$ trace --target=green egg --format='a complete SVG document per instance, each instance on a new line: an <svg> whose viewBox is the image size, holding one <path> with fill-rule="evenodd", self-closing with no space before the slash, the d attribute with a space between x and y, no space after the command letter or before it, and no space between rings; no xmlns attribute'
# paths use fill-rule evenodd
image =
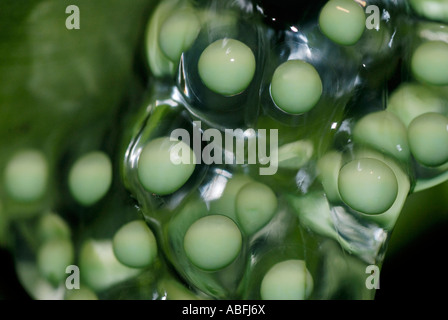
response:
<svg viewBox="0 0 448 320"><path fill-rule="evenodd" d="M305 261L292 259L280 262L274 265L265 275L262 281L260 290L261 298L264 300L306 300L311 294L314 286L312 277L306 266Z"/></svg>
<svg viewBox="0 0 448 320"><path fill-rule="evenodd" d="M435 21L441 21L448 22L448 1L444 0L408 0L413 10L420 15L430 20Z"/></svg>
<svg viewBox="0 0 448 320"><path fill-rule="evenodd" d="M398 88L393 91L389 98L387 110L395 114L403 123L407 128L412 120L424 113L431 112L442 113L447 111L444 101L441 96L427 86L417 83L402 83Z"/></svg>
<svg viewBox="0 0 448 320"><path fill-rule="evenodd" d="M306 164L307 164L312 157L314 153L314 146L312 141L303 139L295 141L281 145L278 149L278 167L281 168L293 169L294 170L302 168Z"/></svg>
<svg viewBox="0 0 448 320"><path fill-rule="evenodd" d="M284 111L293 114L301 114L310 110L316 105L320 98L322 93L322 84L320 76L314 67L309 63L299 60L290 60L280 65L274 72L271 83L271 95L273 100L278 107Z"/></svg>
<svg viewBox="0 0 448 320"><path fill-rule="evenodd" d="M154 234L144 221L140 220L136 220L128 223L120 228L115 235L113 239L113 246L114 254L121 263L130 267L137 268L143 268L152 264L157 256L157 243Z"/></svg>
<svg viewBox="0 0 448 320"><path fill-rule="evenodd" d="M227 216L232 219L236 220L236 198L239 191L243 186L252 181L251 178L245 175L233 175L227 182L223 191L219 198L215 200L210 202L210 212Z"/></svg>
<svg viewBox="0 0 448 320"><path fill-rule="evenodd" d="M48 163L44 155L41 151L32 149L25 149L17 152L11 157L5 169L4 179L6 190L13 199L20 202L30 202L38 200L44 195L47 189L49 172Z"/></svg>
<svg viewBox="0 0 448 320"><path fill-rule="evenodd" d="M272 189L262 183L254 182L250 182L243 186L238 193L236 199L236 211L237 219L243 230L249 235L254 233L259 230L269 222L276 212L277 206L277 198Z"/></svg>
<svg viewBox="0 0 448 320"><path fill-rule="evenodd" d="M172 62L179 62L181 55L185 50L189 49L195 40L199 32L200 28L199 20L195 13L191 10L181 10L173 14L162 24L159 37L159 44L162 51Z"/></svg>
<svg viewBox="0 0 448 320"><path fill-rule="evenodd" d="M408 129L408 137L412 154L418 162L424 165L424 166L433 167L441 165L448 161L448 119L446 116L436 113L427 113L419 116L412 121Z"/></svg>
<svg viewBox="0 0 448 320"><path fill-rule="evenodd" d="M79 158L73 165L70 170L68 180L69 190L76 201L83 205L88 206L92 205L99 201L106 194L110 187L112 182L112 164L107 154L100 151L94 151L86 154Z"/></svg>
<svg viewBox="0 0 448 320"><path fill-rule="evenodd" d="M244 91L249 85L254 77L256 66L256 61L253 52L246 44L234 39L225 38L216 41L209 45L202 53L199 59L198 66L199 75L203 83L211 90L219 94L226 96L230 96L238 94Z"/></svg>
<svg viewBox="0 0 448 320"><path fill-rule="evenodd" d="M139 179L144 188L148 191L160 195L167 195L174 192L184 185L193 173L195 168L195 155L189 146L182 141L170 141L170 137L161 137L151 141L144 146L138 161L138 166L137 170Z"/></svg>
<svg viewBox="0 0 448 320"><path fill-rule="evenodd" d="M74 247L70 240L61 238L62 239L53 239L42 244L38 250L37 255L37 264L39 271L44 278L54 285L58 285L60 283L68 276L66 273L66 268L74 263Z"/></svg>
<svg viewBox="0 0 448 320"><path fill-rule="evenodd" d="M338 188L338 177L342 162L342 154L337 151L329 151L318 160L317 165L318 177L321 182L328 200L334 202L340 201L340 198Z"/></svg>
<svg viewBox="0 0 448 320"><path fill-rule="evenodd" d="M355 142L365 144L376 149L381 152L387 153L398 159L405 161L409 158L410 154L407 138L407 129L400 119L392 113L388 111L381 111L367 114L357 122L353 130L353 137Z"/></svg>
<svg viewBox="0 0 448 320"><path fill-rule="evenodd" d="M84 284L96 292L106 290L119 283L136 277L141 271L141 269L133 268L124 265L117 260L113 251L113 245L111 239L86 239L81 245L79 253L79 267L81 282L81 286Z"/></svg>
<svg viewBox="0 0 448 320"><path fill-rule="evenodd" d="M345 204L353 209L366 214L381 214L390 208L396 200L398 192L398 184L397 179L392 169L382 161L371 158L362 158L350 161L341 168L338 179L338 186L340 195Z"/></svg>
<svg viewBox="0 0 448 320"><path fill-rule="evenodd" d="M71 231L69 226L65 220L59 215L53 212L49 212L40 217L37 227L37 234L40 244L51 240L64 239L70 239L71 235Z"/></svg>
<svg viewBox="0 0 448 320"><path fill-rule="evenodd" d="M210 215L199 219L190 226L185 235L184 240L184 249L187 256L193 264L202 269L211 271L215 271L224 268L234 261L240 252L242 245L242 236L240 231L236 224L228 217L220 215Z"/></svg>
<svg viewBox="0 0 448 320"><path fill-rule="evenodd" d="M411 68L414 75L419 81L433 85L443 86L448 84L448 43L441 41L427 41L420 45L413 53L411 64Z"/></svg>
<svg viewBox="0 0 448 320"><path fill-rule="evenodd" d="M363 9L355 0L330 0L322 9L319 16L319 25L323 34L336 43L342 45L354 45L361 37L366 27L366 17Z"/></svg>

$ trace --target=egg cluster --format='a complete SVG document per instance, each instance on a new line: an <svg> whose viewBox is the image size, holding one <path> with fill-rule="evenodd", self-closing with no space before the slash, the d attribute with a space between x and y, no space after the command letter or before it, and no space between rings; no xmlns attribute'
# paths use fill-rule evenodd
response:
<svg viewBox="0 0 448 320"><path fill-rule="evenodd" d="M448 179L448 11L443 1L330 0L281 17L261 1L206 1L166 0L156 6L146 27L144 43L149 88L147 98L127 137L125 150L120 155L120 183L131 195L140 214L120 225L113 224L114 235L106 240L86 239L76 255L71 241L69 224L51 212L41 218L37 262L41 275L52 284L60 284L64 277L63 267L78 261L87 289L79 297L95 297L117 284L150 272L151 284L141 283L155 299L200 298L223 299L292 299L373 298L374 292L365 287L365 271L367 265L381 265L388 239L409 194L432 187ZM111 192L112 164L108 155L97 150L79 157L69 168L67 184L71 197L81 207L91 207ZM36 150L26 150L12 156L5 170L4 181L9 197L18 202L31 202L44 196L48 189L49 166L43 154ZM262 156L254 165L248 160L258 148L271 151L270 158L278 169L274 174L261 175L259 169L268 163ZM180 129L194 137L194 131L213 132L197 145L183 139L173 139L172 133ZM223 163L202 163L197 158L205 148L212 154L231 161ZM375 28L366 28L368 5L379 9ZM263 138L255 147L245 149L239 143ZM219 134L230 138L231 144L211 139ZM258 135L264 130L275 130L276 138ZM425 1L440 9L426 11ZM244 149L242 155L235 152L239 146Z"/></svg>

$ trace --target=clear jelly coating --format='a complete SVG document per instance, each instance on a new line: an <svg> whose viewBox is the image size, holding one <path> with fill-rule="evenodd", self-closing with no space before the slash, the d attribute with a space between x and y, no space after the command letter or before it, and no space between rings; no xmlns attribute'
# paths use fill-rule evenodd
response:
<svg viewBox="0 0 448 320"><path fill-rule="evenodd" d="M282 11L257 0L223 1L164 0L154 4L141 39L145 58L134 80L142 82L123 106L105 138L64 147L61 158L54 159L54 149L24 145L3 155L0 219L0 241L6 237L9 224L19 231L14 240L18 276L35 298L88 299L342 299L373 299L376 291L366 288L366 267L383 263L390 235L409 195L448 180L448 84L446 23L442 1L370 1L332 0L325 2L295 2L301 11L284 2ZM73 295L64 288L67 264L78 266L82 290ZM435 3L441 14L427 11ZM23 218L22 212L33 212L31 218ZM378 17L371 6L378 6Z"/></svg>
<svg viewBox="0 0 448 320"><path fill-rule="evenodd" d="M431 50L409 54L421 41L417 33L411 38L399 35L408 33L413 23L405 13L409 9L405 3L377 2L381 13L376 29L367 29L367 3L348 0L332 0L311 10L306 18L298 13L295 20L272 16L268 9L261 14L254 7L228 2L213 2L216 6L199 5L193 7L201 20L201 29L193 42L184 50L171 84L164 82L157 86L145 108L153 113L140 123L128 149L124 174L129 189L136 198L169 263L195 294L216 298L285 299L331 298L339 296L372 298L372 292L365 289L365 266L381 261L381 253L408 194L412 181L420 181L417 152L409 134L415 130L413 123L420 115L432 111L441 116L447 113L444 91L435 89L417 73L431 64L429 56L440 57ZM146 159L160 157L161 152L139 152L159 136L168 136L177 128L188 131L189 145L197 160L196 170L186 167L182 174L169 163L152 164ZM182 177L168 192L156 192L135 166L137 162L160 174L155 185L164 185L175 176ZM439 168L424 177L425 183L442 179L444 170ZM405 76L396 83L392 75L399 72L400 57L404 57ZM333 261L350 266L350 275L338 268ZM274 174L261 174L269 164L277 166ZM354 287L346 288L341 284L349 278ZM205 152L213 161L202 161Z"/></svg>

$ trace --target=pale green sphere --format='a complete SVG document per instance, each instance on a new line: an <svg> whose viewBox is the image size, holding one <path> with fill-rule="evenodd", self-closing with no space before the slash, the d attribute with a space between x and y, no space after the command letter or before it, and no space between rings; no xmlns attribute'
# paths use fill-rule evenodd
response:
<svg viewBox="0 0 448 320"><path fill-rule="evenodd" d="M409 126L408 131L408 137L412 154L418 162L426 166L431 167L442 165L448 161L448 119L446 116L436 113L427 113L421 115L413 120Z"/></svg>
<svg viewBox="0 0 448 320"><path fill-rule="evenodd" d="M191 262L199 268L211 271L215 271L224 268L234 261L240 252L242 245L242 236L240 231L236 224L228 217L221 215L210 215L199 219L190 226L185 235L184 240L184 249L187 256Z"/></svg>
<svg viewBox="0 0 448 320"><path fill-rule="evenodd" d="M329 201L333 202L339 201L340 199L338 188L338 177L341 166L342 160L342 154L337 151L329 151L320 158L317 163L317 167L318 177L321 182L325 192L326 196Z"/></svg>
<svg viewBox="0 0 448 320"><path fill-rule="evenodd" d="M17 152L12 156L7 164L4 177L6 190L13 199L20 202L30 202L38 200L45 194L48 186L48 182L49 170L47 161L43 153L38 150L28 149Z"/></svg>
<svg viewBox="0 0 448 320"><path fill-rule="evenodd" d="M199 75L203 83L211 90L219 94L226 96L230 96L238 94L244 91L249 85L254 77L256 66L256 62L255 57L251 49L245 44L237 40L225 38L214 42L207 47L202 53L199 59L198 66Z"/></svg>
<svg viewBox="0 0 448 320"><path fill-rule="evenodd" d="M424 17L430 20L437 21L441 21L448 22L448 1L444 0L408 0L413 10Z"/></svg>
<svg viewBox="0 0 448 320"><path fill-rule="evenodd" d="M194 153L188 145L182 141L170 141L170 137L161 137L151 141L144 146L138 161L138 176L141 183L147 191L160 195L167 195L174 192L184 185L193 173L195 168L195 157Z"/></svg>
<svg viewBox="0 0 448 320"><path fill-rule="evenodd" d="M353 131L353 137L355 142L365 144L376 149L381 152L387 153L401 160L405 161L409 158L410 154L407 138L407 129L400 119L392 113L388 111L377 111L369 114L360 119L356 124Z"/></svg>
<svg viewBox="0 0 448 320"><path fill-rule="evenodd" d="M413 54L411 64L412 71L415 77L420 81L433 85L448 85L448 43L441 41L427 41L418 47Z"/></svg>
<svg viewBox="0 0 448 320"><path fill-rule="evenodd" d="M183 10L175 13L166 20L161 27L159 38L159 44L162 51L171 61L178 62L183 52L190 48L199 33L200 27L199 19L193 11L189 10Z"/></svg>
<svg viewBox="0 0 448 320"><path fill-rule="evenodd" d="M361 37L366 27L366 17L363 8L356 1L350 0L330 0L322 9L319 16L319 26L324 35L336 43L342 45L354 45Z"/></svg>
<svg viewBox="0 0 448 320"><path fill-rule="evenodd" d="M393 91L389 98L387 110L393 113L408 127L412 120L422 114L429 112L433 112L440 113L447 112L443 98L438 94L423 84L415 83L402 83L398 88Z"/></svg>
<svg viewBox="0 0 448 320"><path fill-rule="evenodd" d="M277 206L277 198L272 189L262 183L254 182L250 182L243 186L236 196L236 211L237 219L243 230L249 235L254 233L259 230L269 222L276 212Z"/></svg>
<svg viewBox="0 0 448 320"><path fill-rule="evenodd" d="M79 253L78 259L81 282L81 286L84 284L96 292L103 291L121 282L134 278L140 273L142 269L128 267L119 262L114 254L112 241L108 239L100 240L87 239L82 244Z"/></svg>
<svg viewBox="0 0 448 320"><path fill-rule="evenodd" d="M371 158L362 158L353 160L343 166L340 171L338 179L338 187L341 198L347 205L353 209L366 214L379 214L384 212L392 206L396 199L398 192L398 184L397 179L392 169L382 161Z"/></svg>
<svg viewBox="0 0 448 320"><path fill-rule="evenodd" d="M76 201L83 205L88 206L92 205L99 201L106 194L110 187L112 182L112 164L107 154L100 151L93 151L82 156L74 163L70 170L68 180L69 190Z"/></svg>
<svg viewBox="0 0 448 320"><path fill-rule="evenodd" d="M303 260L286 260L276 264L267 272L262 281L260 290L261 298L264 300L304 300L308 298L312 292L314 284L313 283L313 279Z"/></svg>
<svg viewBox="0 0 448 320"><path fill-rule="evenodd" d="M53 239L42 244L39 248L37 254L37 266L42 276L55 286L67 278L66 269L67 267L73 264L74 260L74 250L73 245L69 239L60 238L62 239Z"/></svg>
<svg viewBox="0 0 448 320"><path fill-rule="evenodd" d="M49 212L40 217L39 221L37 225L37 234L40 244L51 240L66 239L70 239L71 235L70 227L64 219L59 215L53 212Z"/></svg>
<svg viewBox="0 0 448 320"><path fill-rule="evenodd" d="M222 193L219 198L215 200L210 202L210 212L227 216L232 219L236 221L236 198L239 191L243 186L252 181L251 178L245 175L233 175L226 183L225 187Z"/></svg>
<svg viewBox="0 0 448 320"><path fill-rule="evenodd" d="M293 114L301 114L310 110L316 105L320 98L322 93L322 84L320 76L314 67L309 63L299 60L290 60L280 65L275 71L271 83L271 96L277 106L284 111Z"/></svg>
<svg viewBox="0 0 448 320"><path fill-rule="evenodd" d="M115 256L122 264L135 268L143 268L152 264L157 256L157 243L154 234L144 221L138 220L127 223L121 227L114 236L113 241L113 248Z"/></svg>

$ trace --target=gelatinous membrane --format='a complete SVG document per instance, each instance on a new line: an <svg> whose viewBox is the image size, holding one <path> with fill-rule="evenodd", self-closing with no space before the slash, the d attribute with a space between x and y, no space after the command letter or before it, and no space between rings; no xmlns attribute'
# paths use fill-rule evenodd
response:
<svg viewBox="0 0 448 320"><path fill-rule="evenodd" d="M257 18L253 16L250 21L243 19L234 8L220 11L218 16L222 18L214 18L212 9L204 15L211 15L211 19L206 18L198 37L189 50L185 51L181 58L177 80L177 85L186 107L201 120L219 128L235 128L249 126L253 124L259 111L258 100L258 90L266 54L263 49L268 45L264 27L257 22Z"/></svg>
<svg viewBox="0 0 448 320"><path fill-rule="evenodd" d="M384 14L378 25L382 29L365 33L366 21L363 2L332 0L310 20L298 20L287 27L272 29L248 2L245 9L219 4L221 20L212 21L216 11L202 3L195 9L202 15L201 28L195 39L181 55L175 81L155 88L144 122L140 122L129 145L124 170L127 186L137 198L150 227L154 229L164 257L195 294L201 293L213 298L285 299L330 298L370 298L374 295L365 286L365 267L382 260L387 240L411 187L411 161L408 122L420 112L402 104L401 96L406 88L398 87L387 105L383 84L395 69L398 44L393 34L400 32L400 5L384 4ZM156 165L144 159L162 157L163 149L144 151L145 145L165 139L177 128L188 130L187 149L202 161L203 150L213 150L212 159L233 159L233 163L213 161L186 168L165 160ZM259 174L260 163L249 164L250 137L260 138L260 130L276 130L276 140L271 135L266 139L277 170L271 175ZM149 186L151 179L138 178L138 167L144 163L159 176L153 188ZM236 146L225 147L224 138L229 135L244 143L243 156L237 154ZM154 189L182 176L167 193ZM194 140L194 131L207 136L197 144ZM226 129L242 129L232 136ZM372 72L374 66L380 66L377 76ZM377 52L367 49L374 45L379 48ZM174 49L182 45L169 43ZM350 273L343 271L348 265Z"/></svg>
<svg viewBox="0 0 448 320"><path fill-rule="evenodd" d="M377 28L366 29L366 2L349 0L318 1L310 5L300 2L303 11L276 18L275 10L262 5L270 1L204 1L168 0L159 3L150 18L145 35L145 47L151 82L144 104L123 139L125 146L119 160L121 181L126 190L119 195L113 188L86 201L84 183L106 189L101 177L90 184L89 170L73 169L77 174L69 188L81 209L77 217L82 227L94 221L77 239L75 261L80 268L84 291L79 295L91 299L113 296L140 298L168 299L187 298L226 299L372 299L375 293L366 286L366 266L382 264L390 233L410 192L427 188L447 179L447 96L445 88L445 41L440 26L414 29L415 22L405 1L375 1L381 12ZM75 230L57 214L47 214L21 225L23 235L16 239L19 275L35 295L43 288L54 293L64 275L57 267L73 262L72 250ZM16 158L12 155L3 181L8 198L2 199L2 211L40 199L47 189L45 157L38 152ZM39 235L37 245L27 237L34 232ZM67 299L77 298L65 293Z"/></svg>

